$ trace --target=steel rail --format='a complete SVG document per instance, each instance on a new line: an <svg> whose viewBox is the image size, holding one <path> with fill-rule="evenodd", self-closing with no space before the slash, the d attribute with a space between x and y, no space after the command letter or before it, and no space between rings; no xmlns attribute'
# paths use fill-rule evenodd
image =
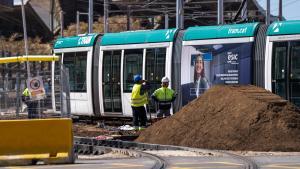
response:
<svg viewBox="0 0 300 169"><path fill-rule="evenodd" d="M150 150L180 150L193 152L200 153L209 153L213 154L226 155L243 163L245 169L257 169L259 168L257 164L251 159L240 155L225 151L219 150L213 150L196 148L177 146L167 145L153 144L134 142L129 141L111 140L97 140L93 138L81 137L74 137L75 144L75 148L76 150L76 146L81 145L99 146L103 148L104 147L117 148L123 150L134 151L146 154L150 154L141 151ZM158 166L166 166L166 162L161 157L152 154L150 155L152 156L148 158L153 158L153 157L157 158L158 163L162 163L162 164ZM91 151L92 148L88 149Z"/></svg>
<svg viewBox="0 0 300 169"><path fill-rule="evenodd" d="M251 159L249 158L245 158L247 157L242 156L232 153L224 151L218 151L220 152L228 155L232 157L241 161L245 162L245 169L259 169L258 165Z"/></svg>
<svg viewBox="0 0 300 169"><path fill-rule="evenodd" d="M151 169L162 169L166 168L167 165L165 160L163 158L153 154L147 153L142 151L129 149L115 148L97 145L81 144L75 144L74 151L77 154L91 155L96 155L103 154L109 152L114 152L131 156L136 157L145 157L150 159L154 161L155 162Z"/></svg>

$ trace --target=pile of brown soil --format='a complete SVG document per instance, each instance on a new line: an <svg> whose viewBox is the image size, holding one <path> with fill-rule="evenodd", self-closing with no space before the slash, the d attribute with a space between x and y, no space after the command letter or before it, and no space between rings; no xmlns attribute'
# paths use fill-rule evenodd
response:
<svg viewBox="0 0 300 169"><path fill-rule="evenodd" d="M184 107L172 117L164 119L147 128L139 137L136 141L141 142L185 146L212 149L237 150L268 151L300 151L300 110L290 103L276 95L264 89L253 86L215 86L207 91L200 97L195 100Z"/></svg>

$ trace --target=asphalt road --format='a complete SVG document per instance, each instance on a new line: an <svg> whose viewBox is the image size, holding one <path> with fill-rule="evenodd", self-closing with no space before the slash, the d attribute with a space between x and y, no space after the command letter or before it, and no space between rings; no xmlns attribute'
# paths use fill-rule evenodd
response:
<svg viewBox="0 0 300 169"><path fill-rule="evenodd" d="M83 169L81 168L90 169L139 169L150 169L154 165L154 161L150 159L142 157L143 158L125 158L117 159L85 160L77 160L76 164L68 165L47 165L25 166L5 167L3 168L10 169L46 169L50 168L59 169ZM211 156L207 157L183 157L177 156L175 157L165 157L164 159L166 160L168 169L214 169L218 168L223 169L241 169L244 167L242 163L236 160L229 157L215 157ZM300 156L258 156L254 157L249 157L256 162L261 169L300 169Z"/></svg>

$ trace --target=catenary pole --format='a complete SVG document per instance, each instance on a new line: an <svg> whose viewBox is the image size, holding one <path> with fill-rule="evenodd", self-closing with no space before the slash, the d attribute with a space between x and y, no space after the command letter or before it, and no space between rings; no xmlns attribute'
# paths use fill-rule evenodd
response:
<svg viewBox="0 0 300 169"><path fill-rule="evenodd" d="M169 27L169 17L168 13L165 13L165 19L164 17L165 21L165 29L168 29Z"/></svg>
<svg viewBox="0 0 300 169"><path fill-rule="evenodd" d="M25 1L21 0L21 4L22 18L23 25L24 41L25 55L27 58L28 54L28 40L27 33L26 18L25 11L24 2ZM28 79L29 79L31 75L30 74L30 67L29 62L27 59L26 65L27 69L27 73ZM19 107L20 99L17 99L17 105L16 114L18 118L19 116L19 111L20 111ZM20 95L20 89L18 89L17 92L17 96L18 98L22 97ZM19 72L17 76L17 81L21 80L19 78ZM21 86L19 85L18 85L19 87ZM20 69L19 70L20 72Z"/></svg>
<svg viewBox="0 0 300 169"><path fill-rule="evenodd" d="M93 0L89 0L89 11L88 26L88 30L89 28L88 33L93 33Z"/></svg>
<svg viewBox="0 0 300 169"><path fill-rule="evenodd" d="M24 0L21 0L22 17L23 25L24 40L25 54L26 58L28 55L28 42L27 31L26 20L25 9L24 4ZM29 63L28 61L26 62L27 66L27 73L29 79L30 76L30 70Z"/></svg>
<svg viewBox="0 0 300 169"><path fill-rule="evenodd" d="M104 0L104 17L103 15L104 19L104 33L107 33L109 28L108 27L108 9L109 5L108 4L108 0Z"/></svg>
<svg viewBox="0 0 300 169"><path fill-rule="evenodd" d="M282 0L279 0L279 7L278 16L278 20L281 21L283 20L283 13L282 4Z"/></svg>
<svg viewBox="0 0 300 169"><path fill-rule="evenodd" d="M76 33L77 35L81 32L79 30L80 28L80 13L78 10L76 13Z"/></svg>
<svg viewBox="0 0 300 169"><path fill-rule="evenodd" d="M266 11L266 25L270 25L270 0L267 0L266 3L267 3L266 6L267 6Z"/></svg>
<svg viewBox="0 0 300 169"><path fill-rule="evenodd" d="M61 21L60 26L60 30L61 32L60 33L62 38L64 35L64 12L62 11L60 11L60 21Z"/></svg>
<svg viewBox="0 0 300 169"><path fill-rule="evenodd" d="M183 22L184 18L183 4L183 0L177 0L176 3L176 28L183 29L184 25L184 20Z"/></svg>
<svg viewBox="0 0 300 169"><path fill-rule="evenodd" d="M218 19L217 20L218 24L224 24L224 14L223 16L224 11L223 4L224 4L223 0L218 0Z"/></svg>

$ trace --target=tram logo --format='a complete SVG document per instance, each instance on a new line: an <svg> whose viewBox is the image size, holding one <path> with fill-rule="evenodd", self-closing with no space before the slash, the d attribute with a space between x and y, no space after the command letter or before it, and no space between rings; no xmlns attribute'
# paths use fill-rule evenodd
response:
<svg viewBox="0 0 300 169"><path fill-rule="evenodd" d="M59 46L59 45L63 44L63 41L58 40L55 44L55 47Z"/></svg>
<svg viewBox="0 0 300 169"><path fill-rule="evenodd" d="M243 34L247 32L247 27L243 28L231 28L228 30L228 34Z"/></svg>
<svg viewBox="0 0 300 169"><path fill-rule="evenodd" d="M274 33L278 33L280 30L281 25L282 27L282 23L275 23L273 27L272 26L272 30Z"/></svg>
<svg viewBox="0 0 300 169"><path fill-rule="evenodd" d="M92 36L87 36L85 37L80 37L78 41L78 45L85 45L90 44L91 40L92 40Z"/></svg>
<svg viewBox="0 0 300 169"><path fill-rule="evenodd" d="M173 33L173 30L168 30L165 35L165 38L168 39L170 38L172 33ZM175 33L175 30L174 31Z"/></svg>

